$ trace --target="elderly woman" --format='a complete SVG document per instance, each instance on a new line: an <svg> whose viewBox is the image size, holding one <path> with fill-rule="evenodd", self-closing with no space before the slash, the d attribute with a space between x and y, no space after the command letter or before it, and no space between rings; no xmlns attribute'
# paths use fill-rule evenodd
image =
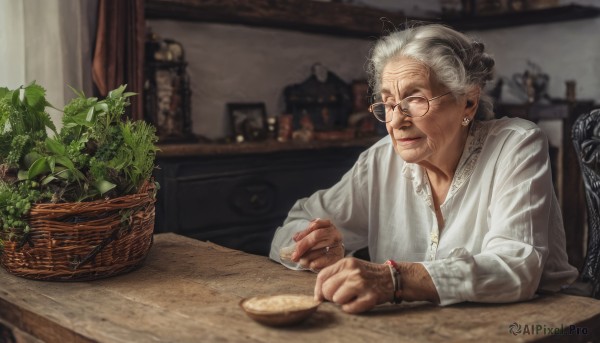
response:
<svg viewBox="0 0 600 343"><path fill-rule="evenodd" d="M483 45L452 29L439 25L426 25L392 33L378 41L372 51L369 68L371 82L376 98L370 108L375 117L386 125L389 135L361 154L353 168L333 187L298 201L274 236L270 257L291 268L319 270L314 292L316 297L340 304L345 311L355 313L368 310L380 303L424 300L446 305L467 301L500 303L531 299L537 291L558 291L576 278L577 272L567 261L561 214L553 189L546 137L535 124L521 119L483 120L493 116L491 101L481 90L492 77L494 61L484 50ZM371 262L345 256L346 249L352 251L368 245ZM288 245L293 249L289 261L280 257L280 250Z"/></svg>

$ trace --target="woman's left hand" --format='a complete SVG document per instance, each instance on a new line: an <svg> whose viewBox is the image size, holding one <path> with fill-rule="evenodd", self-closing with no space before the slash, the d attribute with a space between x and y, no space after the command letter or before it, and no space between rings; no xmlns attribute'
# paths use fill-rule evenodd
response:
<svg viewBox="0 0 600 343"><path fill-rule="evenodd" d="M317 218L310 222L306 229L295 234L293 238L296 243L295 250L291 257L291 260L299 263L302 267L317 271L336 262L345 256L345 249L342 240L342 236L340 232L330 220Z"/></svg>
<svg viewBox="0 0 600 343"><path fill-rule="evenodd" d="M387 302L393 299L394 289L393 280L388 266L384 264L376 264L354 258L344 258L336 263L320 271L317 277L314 292L316 300L328 300L340 305L345 312L356 313L367 311L379 304Z"/></svg>

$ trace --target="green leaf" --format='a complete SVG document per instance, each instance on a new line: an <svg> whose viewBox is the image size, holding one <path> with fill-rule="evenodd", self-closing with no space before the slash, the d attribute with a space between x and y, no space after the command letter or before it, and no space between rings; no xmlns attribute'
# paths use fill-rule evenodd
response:
<svg viewBox="0 0 600 343"><path fill-rule="evenodd" d="M122 85L116 89L113 90L109 92L108 97L111 98L116 98L122 96L123 93L127 85L125 84L126 85Z"/></svg>
<svg viewBox="0 0 600 343"><path fill-rule="evenodd" d="M116 187L116 185L108 181L104 180L97 180L94 185L96 189L101 193L99 194L103 194L105 193Z"/></svg>
<svg viewBox="0 0 600 343"><path fill-rule="evenodd" d="M41 182L42 185L45 185L57 179L56 177L52 175L48 175L48 176L44 178Z"/></svg>
<svg viewBox="0 0 600 343"><path fill-rule="evenodd" d="M131 123L129 122L126 124L122 124L120 125L121 129L121 133L123 137L124 142L129 146L133 146L134 144L134 140L131 128Z"/></svg>
<svg viewBox="0 0 600 343"><path fill-rule="evenodd" d="M137 95L139 93L131 92L126 92L122 95L125 97L129 97Z"/></svg>
<svg viewBox="0 0 600 343"><path fill-rule="evenodd" d="M108 105L104 102L98 102L94 107L96 111L101 112L108 112Z"/></svg>
<svg viewBox="0 0 600 343"><path fill-rule="evenodd" d="M4 87L0 87L0 99L4 98L6 95L10 93L10 90L8 88Z"/></svg>
<svg viewBox="0 0 600 343"><path fill-rule="evenodd" d="M46 148L51 152L58 155L65 155L66 151L65 146L60 142L56 139L48 137L45 142Z"/></svg>
<svg viewBox="0 0 600 343"><path fill-rule="evenodd" d="M21 103L20 103L19 99L21 88L14 90L12 94L12 100L11 98L12 104L12 105L16 107L20 107Z"/></svg>
<svg viewBox="0 0 600 343"><path fill-rule="evenodd" d="M48 156L47 159L51 172L54 173L55 169L56 159L54 156Z"/></svg>
<svg viewBox="0 0 600 343"><path fill-rule="evenodd" d="M73 174L68 169L64 169L60 171L56 173L55 172L55 176L59 177L62 179L66 180L70 180Z"/></svg>
<svg viewBox="0 0 600 343"><path fill-rule="evenodd" d="M44 110L46 104L45 95L45 90L40 86L34 83L26 87L24 91L24 95L27 105L35 110L40 112Z"/></svg>
<svg viewBox="0 0 600 343"><path fill-rule="evenodd" d="M76 115L70 117L69 120L79 125L87 127L91 127L92 126L91 121L87 120L87 116L89 111L87 112L81 112Z"/></svg>
<svg viewBox="0 0 600 343"><path fill-rule="evenodd" d="M64 156L56 156L55 158L57 163L63 166L64 166L70 170L76 169L72 161L66 157Z"/></svg>
<svg viewBox="0 0 600 343"><path fill-rule="evenodd" d="M63 128L71 128L75 127L80 126L80 125L73 122L71 122L63 124Z"/></svg>
<svg viewBox="0 0 600 343"><path fill-rule="evenodd" d="M77 139L78 142L82 144L88 143L89 139L88 135L83 135Z"/></svg>
<svg viewBox="0 0 600 343"><path fill-rule="evenodd" d="M41 116L41 120L44 125L49 128L55 133L57 133L56 127L55 126L49 115L45 112L44 113L39 116Z"/></svg>
<svg viewBox="0 0 600 343"><path fill-rule="evenodd" d="M69 181L76 180L82 180L86 177L78 170L76 169L66 169L54 174L56 176Z"/></svg>
<svg viewBox="0 0 600 343"><path fill-rule="evenodd" d="M40 158L34 162L29 169L27 178L32 179L38 175L49 172L50 170L49 166L45 158Z"/></svg>
<svg viewBox="0 0 600 343"><path fill-rule="evenodd" d="M81 98L85 98L85 95L83 91L79 91L72 87L73 86L67 85L77 96Z"/></svg>
<svg viewBox="0 0 600 343"><path fill-rule="evenodd" d="M123 169L130 164L129 161L122 161L116 158L109 161L109 166L114 169L118 171L122 170Z"/></svg>
<svg viewBox="0 0 600 343"><path fill-rule="evenodd" d="M94 116L94 107L90 107L88 111L85 119L87 122L91 122Z"/></svg>
<svg viewBox="0 0 600 343"><path fill-rule="evenodd" d="M25 155L24 159L25 167L29 169L34 162L38 160L41 156L39 153L35 152L31 152L26 155Z"/></svg>
<svg viewBox="0 0 600 343"><path fill-rule="evenodd" d="M85 175L83 175L83 173L78 170L80 169L76 169L72 168L74 169L69 169L73 175L77 180L81 180L85 179Z"/></svg>
<svg viewBox="0 0 600 343"><path fill-rule="evenodd" d="M77 169L72 169L71 171L76 178L79 179L85 179L85 175Z"/></svg>
<svg viewBox="0 0 600 343"><path fill-rule="evenodd" d="M45 103L45 107L49 107L59 111L63 112L63 110L54 106L50 103L47 100Z"/></svg>
<svg viewBox="0 0 600 343"><path fill-rule="evenodd" d="M28 171L26 170L19 170L17 174L18 181L19 180L27 180L28 178Z"/></svg>

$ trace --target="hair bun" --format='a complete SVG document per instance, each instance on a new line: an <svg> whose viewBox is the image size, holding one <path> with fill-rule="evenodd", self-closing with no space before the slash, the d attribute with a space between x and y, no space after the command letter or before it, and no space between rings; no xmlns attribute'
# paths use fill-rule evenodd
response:
<svg viewBox="0 0 600 343"><path fill-rule="evenodd" d="M473 40L472 45L473 49L478 52L481 53L483 53L485 48L484 44L480 42L474 41Z"/></svg>
<svg viewBox="0 0 600 343"><path fill-rule="evenodd" d="M492 69L495 65L495 61L489 54L485 53L483 53L481 57L481 63L488 69Z"/></svg>

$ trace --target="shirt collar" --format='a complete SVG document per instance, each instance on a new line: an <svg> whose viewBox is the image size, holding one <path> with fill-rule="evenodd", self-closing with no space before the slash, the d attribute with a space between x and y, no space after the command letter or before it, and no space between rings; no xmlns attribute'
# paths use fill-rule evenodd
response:
<svg viewBox="0 0 600 343"><path fill-rule="evenodd" d="M474 169L480 153L488 133L490 126L483 122L478 121L474 121L471 125L464 148L447 197L450 198L470 177ZM426 179L426 174L423 168L417 164L413 163L404 163L401 172L404 177L412 181L416 191L420 193L428 182Z"/></svg>

